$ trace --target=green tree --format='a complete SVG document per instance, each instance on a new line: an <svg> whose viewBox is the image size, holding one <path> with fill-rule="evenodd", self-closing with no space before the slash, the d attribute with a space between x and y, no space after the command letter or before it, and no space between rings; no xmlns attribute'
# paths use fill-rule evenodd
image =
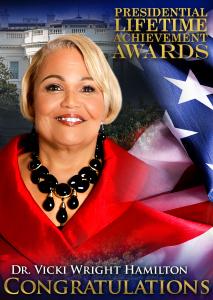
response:
<svg viewBox="0 0 213 300"><path fill-rule="evenodd" d="M13 106L17 105L18 101L18 95L17 86L14 84L9 82L9 81L12 77L10 72L4 63L4 60L1 56L0 58L0 104L1 108L3 105L6 109L7 106L15 105Z"/></svg>

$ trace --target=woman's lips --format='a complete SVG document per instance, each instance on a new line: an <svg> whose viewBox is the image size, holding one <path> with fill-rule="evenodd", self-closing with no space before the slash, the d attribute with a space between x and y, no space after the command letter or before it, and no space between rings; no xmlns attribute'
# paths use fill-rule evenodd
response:
<svg viewBox="0 0 213 300"><path fill-rule="evenodd" d="M57 117L56 116L56 120L63 124L67 126L74 126L80 124L85 121L80 115L75 114L73 115L67 114L65 115L61 115Z"/></svg>

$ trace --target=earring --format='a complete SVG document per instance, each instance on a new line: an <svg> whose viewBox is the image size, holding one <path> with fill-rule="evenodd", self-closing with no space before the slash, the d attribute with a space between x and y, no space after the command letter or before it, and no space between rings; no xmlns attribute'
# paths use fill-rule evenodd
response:
<svg viewBox="0 0 213 300"><path fill-rule="evenodd" d="M32 152L37 152L38 154L38 138L37 133L35 128L35 124L33 124L32 130L31 130L29 139L30 141L31 146L32 150Z"/></svg>
<svg viewBox="0 0 213 300"><path fill-rule="evenodd" d="M98 137L103 141L106 137L104 127L104 125L102 121L101 124L99 131Z"/></svg>
<svg viewBox="0 0 213 300"><path fill-rule="evenodd" d="M34 125L33 126L30 132L22 137L21 142L20 140L20 145L24 150L24 152L38 152L38 138Z"/></svg>
<svg viewBox="0 0 213 300"><path fill-rule="evenodd" d="M104 156L103 141L105 140L106 136L104 130L104 126L102 121L101 123L98 135L96 149L96 154L95 158L98 159L102 159L103 162L104 160Z"/></svg>
<svg viewBox="0 0 213 300"><path fill-rule="evenodd" d="M30 133L33 138L37 137L36 136L35 124L34 123Z"/></svg>

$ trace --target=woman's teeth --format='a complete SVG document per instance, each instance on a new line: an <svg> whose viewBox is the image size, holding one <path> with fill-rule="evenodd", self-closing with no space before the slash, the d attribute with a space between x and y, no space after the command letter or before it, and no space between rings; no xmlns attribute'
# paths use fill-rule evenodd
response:
<svg viewBox="0 0 213 300"><path fill-rule="evenodd" d="M72 122L72 123L84 121L82 119L73 117L58 117L57 120L61 121Z"/></svg>

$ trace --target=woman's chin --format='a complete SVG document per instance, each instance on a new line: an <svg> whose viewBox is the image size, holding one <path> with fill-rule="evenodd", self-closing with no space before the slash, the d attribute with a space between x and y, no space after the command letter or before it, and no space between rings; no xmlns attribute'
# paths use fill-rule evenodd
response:
<svg viewBox="0 0 213 300"><path fill-rule="evenodd" d="M94 145L96 145L97 137L96 135L95 137L81 134L82 135L75 136L77 135L71 135L67 136L67 135L62 136L58 136L52 139L48 139L48 144L52 146L54 148L63 149L70 148L71 150L77 148L79 151L79 147L83 149L94 142Z"/></svg>
<svg viewBox="0 0 213 300"><path fill-rule="evenodd" d="M96 142L98 133L96 128L91 128L83 129L79 127L74 129L74 128L70 130L67 130L68 126L65 130L58 130L57 128L54 130L49 131L49 133L46 131L42 136L42 132L40 132L39 136L41 137L40 142L44 144L46 143L53 148L72 147L74 148L80 146L84 147L89 144L93 143L93 140L95 144Z"/></svg>
<svg viewBox="0 0 213 300"><path fill-rule="evenodd" d="M63 147L67 148L68 147L73 148L71 147L81 146L82 144L82 148L85 144L84 139L82 138L77 137L73 137L73 138L69 136L70 137L62 137L59 139L57 139L52 142L53 146L57 147L58 146L59 148Z"/></svg>

